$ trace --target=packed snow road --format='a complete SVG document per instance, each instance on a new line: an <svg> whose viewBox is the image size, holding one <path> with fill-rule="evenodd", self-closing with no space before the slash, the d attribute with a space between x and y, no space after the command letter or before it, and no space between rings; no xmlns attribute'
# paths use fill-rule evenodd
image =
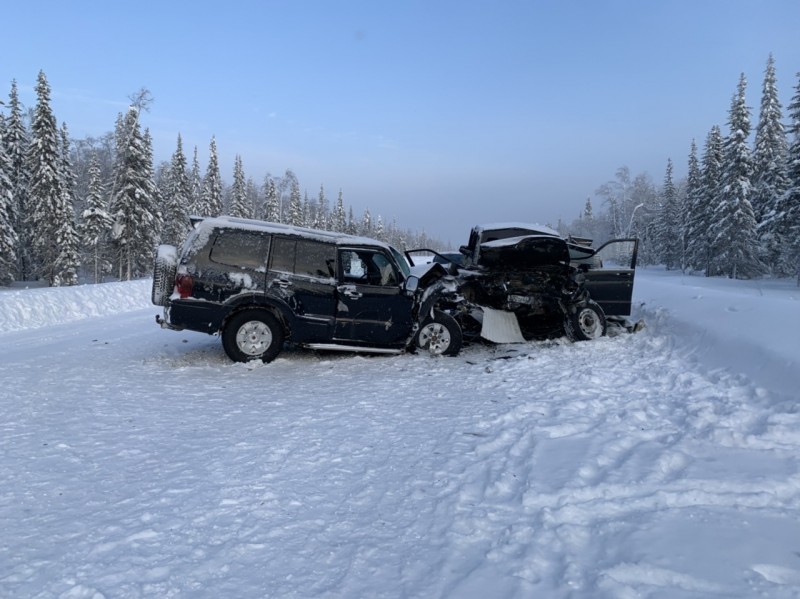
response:
<svg viewBox="0 0 800 599"><path fill-rule="evenodd" d="M466 349L459 357L433 359L426 355L368 357L289 350L268 366L229 363L216 337L159 330L146 281L80 289L0 293L0 408L0 597L515 597L598 598L797 597L800 592L800 430L793 356L782 356L775 387L700 358L716 347L713 334L685 335L663 304L676 281L641 275L636 292L650 326L641 333L576 344L561 341ZM112 315L107 304L117 293L126 311ZM778 299L794 310L800 305L790 290Z"/></svg>

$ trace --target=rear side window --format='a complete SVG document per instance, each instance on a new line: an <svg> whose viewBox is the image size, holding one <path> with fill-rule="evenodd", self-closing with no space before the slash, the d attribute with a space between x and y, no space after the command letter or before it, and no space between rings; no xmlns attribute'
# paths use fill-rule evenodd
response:
<svg viewBox="0 0 800 599"><path fill-rule="evenodd" d="M295 274L323 278L331 278L335 276L335 247L331 244L305 240L297 240L297 246L295 268Z"/></svg>
<svg viewBox="0 0 800 599"><path fill-rule="evenodd" d="M223 229L218 232L210 252L209 259L216 263L243 268L254 269L265 269L267 258L269 252L269 236L253 232L238 230Z"/></svg>
<svg viewBox="0 0 800 599"><path fill-rule="evenodd" d="M272 255L271 270L289 273L294 273L294 265L296 241L291 239L276 237L273 242L273 250Z"/></svg>
<svg viewBox="0 0 800 599"><path fill-rule="evenodd" d="M302 239L298 240L286 238L276 238L273 243L271 270L319 278L333 278L335 274L335 248L332 244Z"/></svg>

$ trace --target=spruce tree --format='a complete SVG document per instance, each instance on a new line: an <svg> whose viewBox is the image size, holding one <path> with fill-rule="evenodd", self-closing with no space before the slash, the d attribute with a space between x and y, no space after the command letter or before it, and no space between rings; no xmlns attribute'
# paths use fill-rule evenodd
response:
<svg viewBox="0 0 800 599"><path fill-rule="evenodd" d="M200 208L200 215L213 217L221 215L223 211L222 190L222 185L219 167L215 137L211 138L209 150L209 161L207 167L203 185L203 190Z"/></svg>
<svg viewBox="0 0 800 599"><path fill-rule="evenodd" d="M682 204L682 246L684 255L681 266L683 270L688 269L702 268L702 256L697 256L692 253L696 248L692 243L693 237L697 235L702 236L706 231L695 230L699 223L699 217L702 211L702 175L697 155L697 145L692 139L688 163L688 168L686 186L684 192L684 200Z"/></svg>
<svg viewBox="0 0 800 599"><path fill-rule="evenodd" d="M329 230L329 224L327 202L327 198L324 191L324 186L320 185L319 193L314 218L311 226L316 229L323 230Z"/></svg>
<svg viewBox="0 0 800 599"><path fill-rule="evenodd" d="M191 171L189 178L190 186L190 197L187 209L188 214L193 216L200 214L202 203L202 194L203 186L198 158L198 153L197 146L194 146L193 157Z"/></svg>
<svg viewBox="0 0 800 599"><path fill-rule="evenodd" d="M251 217L256 219L263 212L258 191L252 177L248 177L245 186L245 193Z"/></svg>
<svg viewBox="0 0 800 599"><path fill-rule="evenodd" d="M31 268L32 274L45 280L51 285L55 282L56 273L55 267L58 250L55 244L62 214L61 207L60 149L56 121L50 106L50 88L44 72L39 71L36 88L37 102L31 127L31 141L27 160L30 183L28 202L28 225L30 229L31 249Z"/></svg>
<svg viewBox="0 0 800 599"><path fill-rule="evenodd" d="M714 255L713 243L716 233L714 229L714 215L715 203L721 192L721 183L723 163L723 140L720 127L714 124L707 136L705 144L701 170L700 185L696 202L693 207L689 224L690 234L688 240L688 251L692 259L692 269L703 270L706 276L713 276L712 263Z"/></svg>
<svg viewBox="0 0 800 599"><path fill-rule="evenodd" d="M753 182L752 203L756 219L759 225L758 233L761 253L770 271L779 274L786 269L781 258L786 245L784 234L777 225L781 220L777 215L781 199L789 185L787 173L787 156L788 150L777 89L773 56L769 55L763 87L759 122L756 131L753 159Z"/></svg>
<svg viewBox="0 0 800 599"><path fill-rule="evenodd" d="M119 263L119 277L128 280L149 273L152 266L152 255L158 240L160 217L156 210L156 192L152 177L152 169L151 156L146 139L140 129L138 108L131 106L121 123L118 139L118 160L110 211L114 220L112 235L117 251Z"/></svg>
<svg viewBox="0 0 800 599"><path fill-rule="evenodd" d="M667 270L673 269L680 264L682 249L677 195L673 180L673 165L671 159L668 159L661 195L661 200L656 220L656 241L661 259Z"/></svg>
<svg viewBox="0 0 800 599"><path fill-rule="evenodd" d="M367 237L373 237L373 228L371 215L369 209L365 207L358 229L358 234Z"/></svg>
<svg viewBox="0 0 800 599"><path fill-rule="evenodd" d="M770 54L768 61L763 86L759 122L756 129L753 157L753 169L751 202L757 222L762 223L769 214L775 211L777 201L783 194L788 186L786 171L786 159L787 149L786 136L782 122L782 112L777 90L774 59Z"/></svg>
<svg viewBox="0 0 800 599"><path fill-rule="evenodd" d="M0 143L0 285L7 285L16 279L16 254L18 241L13 222L13 188L9 174L12 169L11 162L7 155L4 143Z"/></svg>
<svg viewBox="0 0 800 599"><path fill-rule="evenodd" d="M750 117L745 98L746 78L742 73L729 112L729 135L724 142L723 155L722 189L717 199L714 214L715 235L714 239L715 261L718 270L731 278L750 277L758 275L761 265L758 259L757 234L757 224L750 200L751 192L752 161L748 144L748 139L750 132Z"/></svg>
<svg viewBox="0 0 800 599"><path fill-rule="evenodd" d="M143 135L143 143L145 160L144 165L146 178L145 181L148 186L150 192L145 199L147 212L152 215L154 225L150 237L153 247L158 243L163 230L163 215L161 208L163 201L160 190L155 182L153 146L153 141L150 133L149 128L145 128ZM141 93L150 93L143 89Z"/></svg>
<svg viewBox="0 0 800 599"><path fill-rule="evenodd" d="M338 195L333 213L331 225L331 230L342 233L346 232L347 227L345 210L344 208L342 191L340 189Z"/></svg>
<svg viewBox="0 0 800 599"><path fill-rule="evenodd" d="M251 218L250 205L246 193L246 183L241 156L237 154L235 158L233 177L233 184L231 190L231 206L230 215L242 218Z"/></svg>
<svg viewBox="0 0 800 599"><path fill-rule="evenodd" d="M596 226L594 214L594 210L592 205L591 198L587 197L583 210L573 224L573 226L567 235L573 235L592 239L594 238Z"/></svg>
<svg viewBox="0 0 800 599"><path fill-rule="evenodd" d="M382 215L378 215L376 222L374 233L375 239L382 241L386 241L386 235L383 220L381 216Z"/></svg>
<svg viewBox="0 0 800 599"><path fill-rule="evenodd" d="M265 197L264 206L264 220L275 223L280 222L280 203L277 190L274 179L271 177L267 176L264 183L264 193Z"/></svg>
<svg viewBox="0 0 800 599"><path fill-rule="evenodd" d="M790 122L789 131L791 138L787 162L788 188L782 197L776 212L776 221L775 228L785 240L781 263L783 272L796 275L800 287L800 73L797 73L798 81L795 89L795 93L788 108Z"/></svg>
<svg viewBox="0 0 800 599"><path fill-rule="evenodd" d="M80 259L79 255L80 243L74 216L75 194L75 179L70 157L70 143L66 124L62 124L61 135L60 186L61 194L61 200L58 207L58 225L56 231L56 239L57 253L54 268L55 275L53 282L53 286L63 286L76 285L78 281L78 270L80 266Z"/></svg>
<svg viewBox="0 0 800 599"><path fill-rule="evenodd" d="M172 156L166 175L167 180L165 187L163 216L165 221L161 238L162 243L179 246L187 235L189 228L189 220L191 201L191 184L187 170L187 162L183 149L181 135L178 134L176 149Z"/></svg>
<svg viewBox="0 0 800 599"><path fill-rule="evenodd" d="M6 120L2 140L9 163L7 174L10 182L12 199L9 209L11 224L17 238L16 265L16 272L19 280L28 280L32 275L30 264L31 245L30 224L25 217L30 211L28 199L30 178L28 158L29 144L29 135L24 123L22 107L19 100L16 81L12 80L9 98L9 114Z"/></svg>
<svg viewBox="0 0 800 599"><path fill-rule="evenodd" d="M102 181L99 163L96 153L92 153L88 172L89 176L88 193L85 201L86 207L82 215L83 221L79 232L85 252L92 269L93 282L98 283L102 281L103 274L110 272L111 265L105 255L106 246L113 224L113 220L106 209L105 194Z"/></svg>
<svg viewBox="0 0 800 599"><path fill-rule="evenodd" d="M299 183L296 178L293 178L290 183L290 192L289 207L288 224L295 226L304 226L302 201L300 191Z"/></svg>

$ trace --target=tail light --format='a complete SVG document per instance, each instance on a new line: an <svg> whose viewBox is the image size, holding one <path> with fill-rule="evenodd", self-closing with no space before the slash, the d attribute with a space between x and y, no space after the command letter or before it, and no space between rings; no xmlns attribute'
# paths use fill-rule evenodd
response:
<svg viewBox="0 0 800 599"><path fill-rule="evenodd" d="M177 275L175 282L176 290L182 299L192 296L194 282L192 277L188 274L183 273Z"/></svg>

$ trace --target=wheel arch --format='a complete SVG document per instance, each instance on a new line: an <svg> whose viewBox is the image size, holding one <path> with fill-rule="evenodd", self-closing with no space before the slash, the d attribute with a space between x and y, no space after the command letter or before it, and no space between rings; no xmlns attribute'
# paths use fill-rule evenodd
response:
<svg viewBox="0 0 800 599"><path fill-rule="evenodd" d="M294 317L291 308L284 303L261 296L257 294L245 294L236 296L230 301L226 303L227 311L220 325L220 331L224 330L231 318L243 311L252 309L263 310L273 315L283 327L286 338L290 336Z"/></svg>

